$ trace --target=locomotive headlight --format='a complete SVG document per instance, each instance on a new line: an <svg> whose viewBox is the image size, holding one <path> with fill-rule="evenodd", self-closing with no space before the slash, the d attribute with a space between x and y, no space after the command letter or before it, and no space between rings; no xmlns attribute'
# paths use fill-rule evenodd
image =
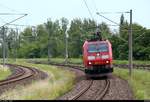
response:
<svg viewBox="0 0 150 102"><path fill-rule="evenodd" d="M95 58L95 56L88 56L88 60L94 60Z"/></svg>
<svg viewBox="0 0 150 102"><path fill-rule="evenodd" d="M101 58L104 59L108 59L109 57L109 55L102 55Z"/></svg>
<svg viewBox="0 0 150 102"><path fill-rule="evenodd" d="M92 64L90 61L89 64Z"/></svg>

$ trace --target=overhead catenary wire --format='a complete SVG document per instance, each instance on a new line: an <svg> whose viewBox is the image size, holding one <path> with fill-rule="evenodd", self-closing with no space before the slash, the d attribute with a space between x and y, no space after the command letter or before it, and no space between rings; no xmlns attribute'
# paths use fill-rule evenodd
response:
<svg viewBox="0 0 150 102"><path fill-rule="evenodd" d="M119 24L113 21L108 18L107 18L104 16L98 13L98 10L96 6L95 1L93 1L93 3L97 12L98 15L101 16L111 22L115 24L116 25L109 25L112 26L121 26ZM85 0L83 0L88 10L90 15L91 15L92 19L93 19L92 13L91 13L89 8ZM126 42L128 42L126 40L120 37L120 39ZM96 26L96 28L97 28L97 27Z"/></svg>
<svg viewBox="0 0 150 102"><path fill-rule="evenodd" d="M117 24L113 26L116 26L123 27L121 25L113 21L106 17L102 15L98 12L97 13L98 15L106 19L115 24ZM132 29L132 31L141 31L143 29ZM126 40L120 37L119 36L120 39L126 42L128 42ZM124 13L122 12L114 12L117 13ZM126 13L130 13L128 12L123 12ZM124 31L128 31L129 29L128 30L124 30ZM121 31L123 31L122 29Z"/></svg>
<svg viewBox="0 0 150 102"><path fill-rule="evenodd" d="M121 26L119 24L106 17L102 15L98 12L95 13L100 16L113 23L119 26Z"/></svg>
<svg viewBox="0 0 150 102"><path fill-rule="evenodd" d="M33 25L29 25L17 24L9 24L7 25L17 26L28 27L26 26L31 27L35 27L33 28L37 27Z"/></svg>
<svg viewBox="0 0 150 102"><path fill-rule="evenodd" d="M132 40L135 41L137 40L145 34L145 32L143 33L139 36ZM125 46L128 42L127 41L121 46ZM118 38L119 38L119 37L118 36Z"/></svg>
<svg viewBox="0 0 150 102"><path fill-rule="evenodd" d="M0 28L7 25L16 21L28 15L26 14L24 14L24 15L13 20L7 23L6 23L0 27Z"/></svg>
<svg viewBox="0 0 150 102"><path fill-rule="evenodd" d="M104 16L99 13L96 5L95 0L92 0L95 8L96 10L96 14L100 16L113 23L114 23L114 24L119 26L119 24L115 22Z"/></svg>
<svg viewBox="0 0 150 102"><path fill-rule="evenodd" d="M15 19L4 24L2 26L0 26L0 28L2 28L2 30L3 31L2 34L3 34L3 44L2 45L3 46L3 67L5 66L5 57L6 55L5 55L6 45L5 45L5 32L4 31L5 31L5 26L16 21L28 15L27 14L19 14L19 15L23 15ZM1 15L8 15L7 13L6 14L2 13ZM9 14L11 14L10 12ZM16 15L16 14L15 14ZM17 14L18 15L18 14Z"/></svg>
<svg viewBox="0 0 150 102"><path fill-rule="evenodd" d="M94 20L94 18L87 4L86 0L83 0L83 1L87 8L90 15L93 20Z"/></svg>
<svg viewBox="0 0 150 102"><path fill-rule="evenodd" d="M0 15L25 15L27 14L21 13L0 13Z"/></svg>
<svg viewBox="0 0 150 102"><path fill-rule="evenodd" d="M115 24L115 25L112 26L121 26L119 24L113 21L106 17L102 15L98 12L97 11L97 15L98 15L102 17ZM119 37L122 41L127 42L124 38Z"/></svg>
<svg viewBox="0 0 150 102"><path fill-rule="evenodd" d="M115 22L108 18L99 13L94 0L93 1L93 3L97 12L95 13L98 15L113 23L116 25L109 25L112 26L116 26L123 27L121 25L116 22ZM108 14L113 13L120 14L120 13L124 14L122 13L131 13L127 11L124 12L100 12L103 13L108 13L106 14L110 13ZM87 9L88 7L89 14L92 15L92 13L91 13L89 8L85 0L83 1L85 2ZM127 41L123 38L119 37L121 40L127 43ZM140 30L138 29L139 30L131 29L134 31L141 31L141 28ZM124 31L128 31L129 29L128 30L124 30ZM91 16L92 18L94 17L92 16ZM122 29L122 31L123 31L123 30Z"/></svg>
<svg viewBox="0 0 150 102"><path fill-rule="evenodd" d="M121 26L119 24L104 16L99 13L97 8L96 5L95 1L93 0L92 0L95 8L97 12L95 13L98 15L102 17L115 24L115 26ZM93 19L94 19L92 14L88 6L86 1L84 0L83 0L87 8L89 13L92 18ZM113 24L113 26L114 26L114 25Z"/></svg>
<svg viewBox="0 0 150 102"><path fill-rule="evenodd" d="M105 14L119 14L130 13L127 11L123 12L100 12L98 13Z"/></svg>

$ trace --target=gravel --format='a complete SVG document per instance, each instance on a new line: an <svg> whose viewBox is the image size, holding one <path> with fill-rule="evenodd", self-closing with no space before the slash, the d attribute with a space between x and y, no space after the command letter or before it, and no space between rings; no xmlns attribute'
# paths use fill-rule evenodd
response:
<svg viewBox="0 0 150 102"><path fill-rule="evenodd" d="M131 90L129 85L127 81L117 77L113 75L112 75L108 77L110 80L110 87L109 91L105 96L103 99L104 100L133 100L133 97L132 90Z"/></svg>
<svg viewBox="0 0 150 102"><path fill-rule="evenodd" d="M91 80L94 80L92 87L81 97L80 96L79 100L95 100L96 93L98 93L98 91L102 91L104 87L105 83L104 79L100 78L94 79L86 80L84 72L83 72L79 70L70 68L70 70L75 72L77 81L76 82L76 83L71 91L70 91L64 95L56 99L57 100L67 100L71 97L73 96L81 90L89 84L87 83ZM110 80L110 88L104 97L103 100L131 100L135 99L133 97L132 91L127 81L117 77L113 75L110 75L106 78Z"/></svg>

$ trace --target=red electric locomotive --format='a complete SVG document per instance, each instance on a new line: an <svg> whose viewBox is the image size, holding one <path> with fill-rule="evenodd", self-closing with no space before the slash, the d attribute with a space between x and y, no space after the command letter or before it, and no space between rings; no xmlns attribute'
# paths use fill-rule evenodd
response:
<svg viewBox="0 0 150 102"><path fill-rule="evenodd" d="M111 43L107 40L102 40L101 36L100 38L99 36L98 38L90 40L85 41L83 47L83 63L85 67L85 72L88 77L91 76L103 76L113 72L112 61L113 57L112 59L112 52Z"/></svg>

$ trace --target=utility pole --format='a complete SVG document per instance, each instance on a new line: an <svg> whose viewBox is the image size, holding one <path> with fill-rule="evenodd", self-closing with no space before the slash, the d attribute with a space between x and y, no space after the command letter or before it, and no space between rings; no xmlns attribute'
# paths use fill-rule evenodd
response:
<svg viewBox="0 0 150 102"><path fill-rule="evenodd" d="M65 62L67 65L68 57L68 38L69 36L66 29L65 34Z"/></svg>
<svg viewBox="0 0 150 102"><path fill-rule="evenodd" d="M5 25L0 26L0 29L2 26L2 30L3 40L3 46L2 44L3 48L3 68L5 65L5 59L6 55L5 52L6 48L5 41L5 27L4 26L8 25L24 17L28 15L29 14L20 14L6 13L0 13L0 15L23 15L15 19L13 19L13 20L9 22L4 24Z"/></svg>
<svg viewBox="0 0 150 102"><path fill-rule="evenodd" d="M129 36L129 75L131 76L132 71L133 67L132 58L133 53L132 50L132 10L130 10L130 23Z"/></svg>
<svg viewBox="0 0 150 102"><path fill-rule="evenodd" d="M48 62L50 62L50 32L48 32Z"/></svg>
<svg viewBox="0 0 150 102"><path fill-rule="evenodd" d="M5 44L5 28L6 27L2 26L2 31L3 43L2 45L3 49L3 67L5 67L5 54L6 56L5 51L5 47L6 49Z"/></svg>
<svg viewBox="0 0 150 102"><path fill-rule="evenodd" d="M132 48L132 10L131 8L130 12L123 12L124 13L130 13L130 27L128 32L129 32L128 38L129 37L128 43L129 51L128 57L129 65L128 64L129 70L129 75L131 76L132 71L133 67L133 61L132 63L133 58L132 60L133 53ZM115 24L120 26L120 25L113 21L100 14L98 11L96 14L102 17ZM118 11L118 13L119 13L119 12ZM122 12L121 12L121 13L122 13Z"/></svg>
<svg viewBox="0 0 150 102"><path fill-rule="evenodd" d="M18 28L16 28L15 37L14 43L15 45L14 44L15 49L14 54L15 54L14 58L15 56L15 61L16 63L17 56L17 52L18 44L17 40L18 34Z"/></svg>

